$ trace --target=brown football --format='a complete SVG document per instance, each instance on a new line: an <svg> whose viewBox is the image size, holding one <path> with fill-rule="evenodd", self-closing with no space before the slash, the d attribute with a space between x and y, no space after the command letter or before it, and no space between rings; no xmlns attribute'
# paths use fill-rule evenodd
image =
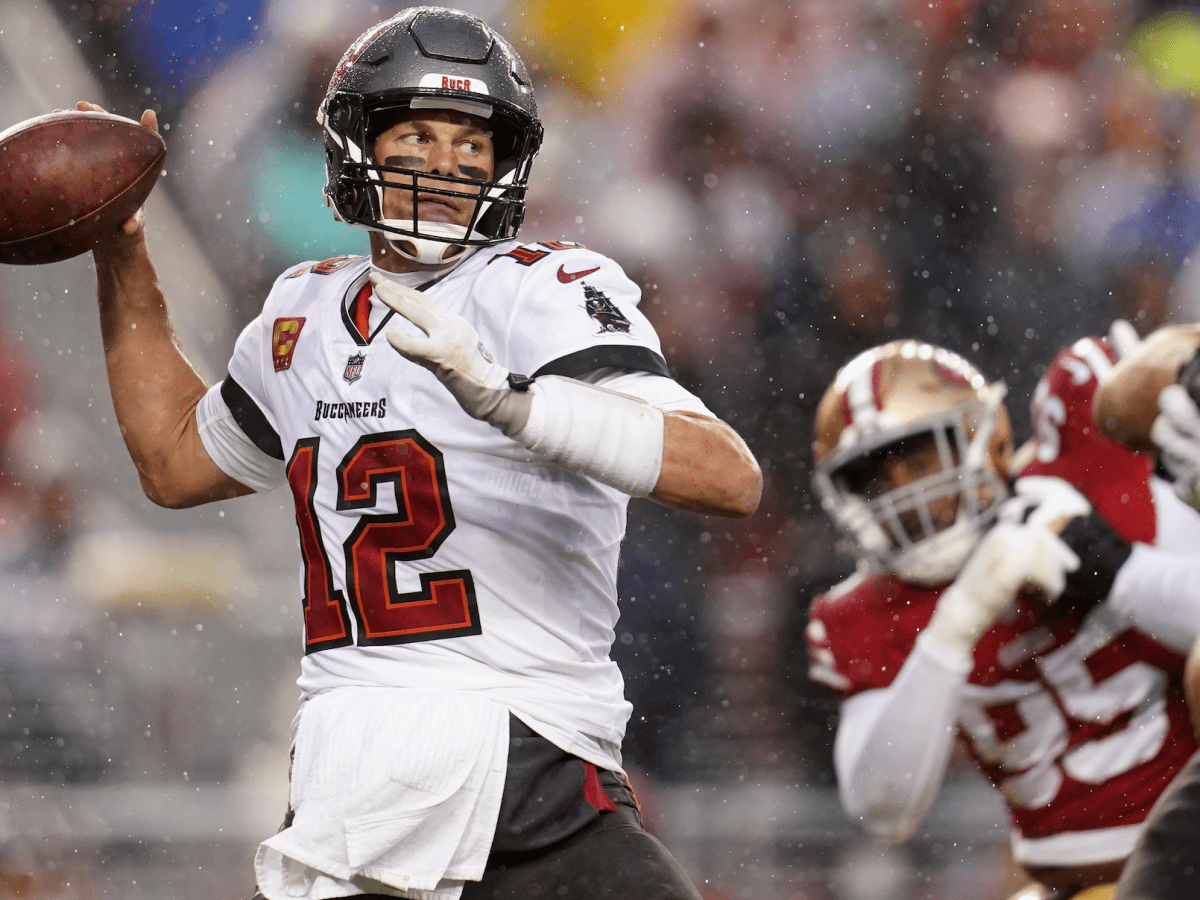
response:
<svg viewBox="0 0 1200 900"><path fill-rule="evenodd" d="M162 170L166 149L161 136L131 119L98 111L63 111L28 119L0 133L0 262L25 265L51 263L85 253L92 248L98 236L111 233L138 210L153 189Z"/></svg>
<svg viewBox="0 0 1200 900"><path fill-rule="evenodd" d="M1159 412L1158 395L1164 387L1179 380L1181 367L1195 352L1200 343L1200 325L1169 325L1161 328L1150 335L1118 363L1101 380L1093 399L1093 417L1102 434L1136 451L1154 454L1158 449L1150 438L1151 427Z"/></svg>

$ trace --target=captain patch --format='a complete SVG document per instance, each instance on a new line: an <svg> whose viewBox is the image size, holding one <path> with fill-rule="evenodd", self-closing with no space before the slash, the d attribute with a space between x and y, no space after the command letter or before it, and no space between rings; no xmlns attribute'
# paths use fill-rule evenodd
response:
<svg viewBox="0 0 1200 900"><path fill-rule="evenodd" d="M294 351L301 331L306 320L303 316L294 318L279 318L275 320L272 335L272 357L275 372L284 371L290 367Z"/></svg>

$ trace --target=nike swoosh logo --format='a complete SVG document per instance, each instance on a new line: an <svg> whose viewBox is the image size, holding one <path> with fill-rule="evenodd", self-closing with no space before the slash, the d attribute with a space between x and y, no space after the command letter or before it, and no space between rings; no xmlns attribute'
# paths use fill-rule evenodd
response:
<svg viewBox="0 0 1200 900"><path fill-rule="evenodd" d="M598 271L600 267L597 267L573 273L566 272L564 266L560 266L557 272L557 277L560 282L564 284L570 283L582 277Z"/></svg>

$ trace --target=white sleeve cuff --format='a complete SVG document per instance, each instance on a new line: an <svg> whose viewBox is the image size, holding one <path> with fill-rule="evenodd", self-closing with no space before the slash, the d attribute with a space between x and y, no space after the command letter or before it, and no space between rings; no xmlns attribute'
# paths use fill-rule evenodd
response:
<svg viewBox="0 0 1200 900"><path fill-rule="evenodd" d="M663 413L639 399L580 381L558 376L542 376L529 387L531 403L526 425L511 437L528 449L574 473L585 475L635 497L648 496L656 486L661 471L664 448Z"/></svg>
<svg viewBox="0 0 1200 900"><path fill-rule="evenodd" d="M239 427L221 393L221 383L210 388L197 405L196 416L199 435L210 458L226 475L258 492L266 492L286 482L285 464L263 452Z"/></svg>
<svg viewBox="0 0 1200 900"><path fill-rule="evenodd" d="M1176 651L1187 654L1200 630L1200 557L1194 554L1177 554L1144 544L1134 544L1130 555L1118 572L1108 598L1113 609L1140 630Z"/></svg>

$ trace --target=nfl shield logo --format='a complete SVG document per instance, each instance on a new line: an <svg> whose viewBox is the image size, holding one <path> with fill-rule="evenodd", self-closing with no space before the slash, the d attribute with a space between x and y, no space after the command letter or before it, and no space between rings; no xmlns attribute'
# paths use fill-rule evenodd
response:
<svg viewBox="0 0 1200 900"><path fill-rule="evenodd" d="M363 367L365 360L365 354L353 354L349 356L343 376L344 380L351 384L358 380L361 376Z"/></svg>

